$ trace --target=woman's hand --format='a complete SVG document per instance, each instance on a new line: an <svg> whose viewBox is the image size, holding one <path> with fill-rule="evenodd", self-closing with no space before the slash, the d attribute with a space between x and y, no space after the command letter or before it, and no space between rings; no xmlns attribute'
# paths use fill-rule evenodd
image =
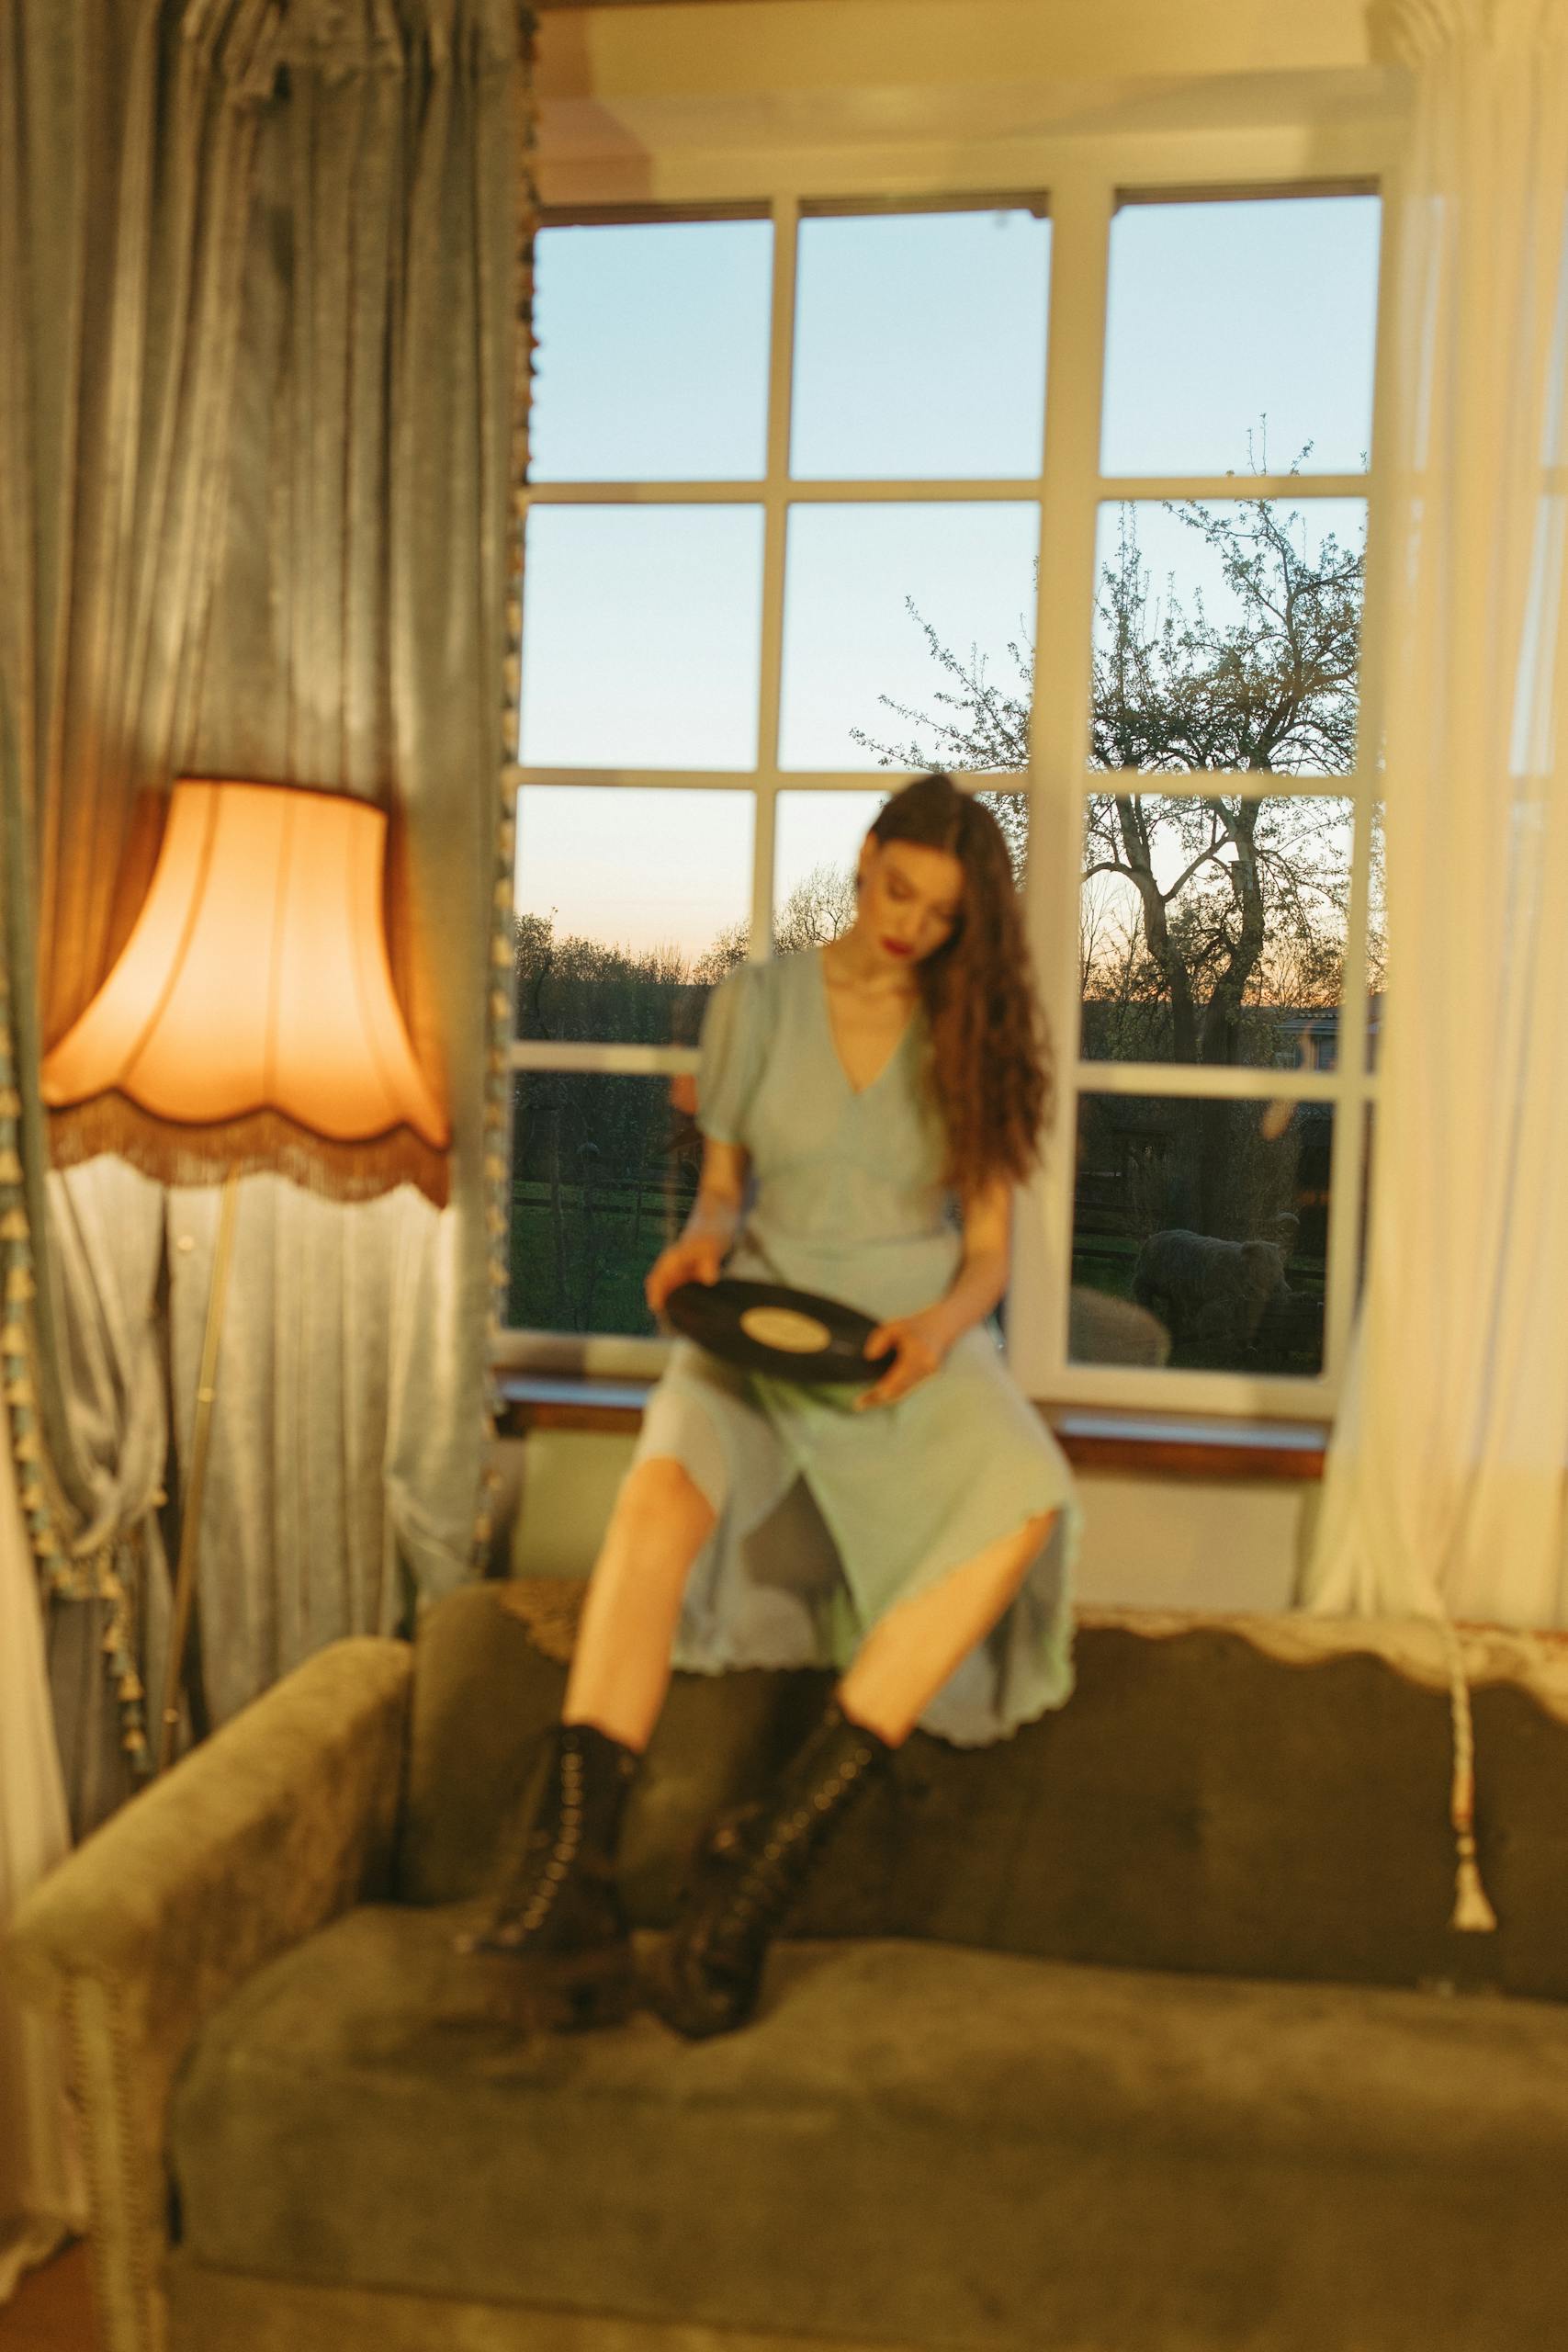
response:
<svg viewBox="0 0 1568 2352"><path fill-rule="evenodd" d="M716 1283L728 1243L719 1235L684 1235L657 1257L645 1279L645 1298L655 1317L660 1314L671 1292L689 1281L710 1284Z"/></svg>
<svg viewBox="0 0 1568 2352"><path fill-rule="evenodd" d="M897 1401L940 1368L952 1343L951 1327L939 1309L930 1308L911 1316L892 1319L879 1326L868 1338L863 1351L868 1360L892 1353L894 1361L874 1385L856 1399L855 1411Z"/></svg>
<svg viewBox="0 0 1568 2352"><path fill-rule="evenodd" d="M644 1282L645 1297L652 1313L659 1317L671 1292L693 1280L709 1285L718 1281L722 1263L738 1240L749 1162L746 1148L705 1137L696 1201L682 1234L654 1261Z"/></svg>

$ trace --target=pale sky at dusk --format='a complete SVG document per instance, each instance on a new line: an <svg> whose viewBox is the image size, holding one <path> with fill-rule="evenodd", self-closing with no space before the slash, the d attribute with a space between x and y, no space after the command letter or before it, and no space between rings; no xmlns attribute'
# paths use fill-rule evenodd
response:
<svg viewBox="0 0 1568 2352"><path fill-rule="evenodd" d="M757 754L762 510L739 505L536 507L526 557L522 756L532 766L659 767L675 788L657 795L528 787L521 808L517 905L556 916L558 928L639 946L668 941L696 951L750 908L752 796L679 788L683 773L750 768ZM1269 462L1282 469L1313 440L1303 471L1358 471L1369 444L1378 206L1370 197L1128 207L1113 222L1102 469L1115 474L1248 470L1247 434L1267 412ZM1024 211L805 220L799 261L792 470L807 479L1009 478L1039 469L1050 227ZM763 463L771 225L747 221L547 230L538 242L538 368L532 435L535 480L756 480ZM787 544L781 765L868 772L868 792L784 796L776 855L780 893L824 858L844 865L877 801L873 757L850 741L851 727L904 740L879 695L929 708L940 676L905 603L911 596L954 651L978 648L996 677L1015 678L1006 642L1032 630L1038 509L1011 502L835 503L795 507ZM1173 568L1182 594L1201 580L1212 616L1224 617L1224 597L1194 535L1156 507L1139 510L1139 540L1157 593ZM1353 545L1362 524L1358 504L1308 503L1309 526ZM1117 514L1101 514L1101 547L1114 543Z"/></svg>

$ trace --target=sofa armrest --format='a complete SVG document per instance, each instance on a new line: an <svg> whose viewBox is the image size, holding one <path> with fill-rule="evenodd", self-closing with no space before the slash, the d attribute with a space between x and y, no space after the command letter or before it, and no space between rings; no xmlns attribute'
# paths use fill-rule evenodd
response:
<svg viewBox="0 0 1568 2352"><path fill-rule="evenodd" d="M396 1640L357 1637L334 1644L297 1668L93 1835L19 1906L4 1955L8 1973L26 2000L64 2018L75 2094L85 2129L100 2323L109 2352L154 2352L164 2338L159 2276L166 2237L164 2143L168 2097L180 2063L202 2021L246 1976L359 1900L389 1885L403 1774L413 1654Z"/></svg>

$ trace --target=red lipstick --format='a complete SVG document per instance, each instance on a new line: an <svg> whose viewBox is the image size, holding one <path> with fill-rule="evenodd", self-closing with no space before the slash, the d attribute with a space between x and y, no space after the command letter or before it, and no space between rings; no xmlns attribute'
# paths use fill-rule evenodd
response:
<svg viewBox="0 0 1568 2352"><path fill-rule="evenodd" d="M884 950L890 955L905 959L912 954L911 947L894 940L884 938L879 942Z"/></svg>

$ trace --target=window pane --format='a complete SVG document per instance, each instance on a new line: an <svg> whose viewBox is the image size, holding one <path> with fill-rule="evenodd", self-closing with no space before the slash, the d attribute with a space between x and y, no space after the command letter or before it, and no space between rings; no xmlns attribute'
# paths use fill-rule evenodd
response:
<svg viewBox="0 0 1568 2352"><path fill-rule="evenodd" d="M519 793L515 898L518 1036L595 1041L694 1044L706 984L744 952L750 908L754 799L750 791L529 786Z"/></svg>
<svg viewBox="0 0 1568 2352"><path fill-rule="evenodd" d="M536 243L536 321L539 342L530 417L530 476L537 481L756 479L764 470L773 226L766 220L567 226L541 230Z"/></svg>
<svg viewBox="0 0 1568 2352"><path fill-rule="evenodd" d="M799 227L791 470L800 479L897 479L1031 477L1041 469L1050 224L1026 209L806 219Z"/></svg>
<svg viewBox="0 0 1568 2352"><path fill-rule="evenodd" d="M1130 205L1119 211L1111 230L1101 470L1110 475L1218 473L1250 470L1355 472L1365 466L1371 438L1380 212L1378 198L1365 196Z"/></svg>
<svg viewBox="0 0 1568 2352"><path fill-rule="evenodd" d="M884 765L1020 769L1026 765L1039 519L1032 503L896 503L795 506L790 514L787 547L780 760L784 768L856 770Z"/></svg>
<svg viewBox="0 0 1568 2352"><path fill-rule="evenodd" d="M1311 1377L1321 1371L1333 1107L1323 1103L1204 1101L1087 1094L1080 1097L1075 1205L1071 1357L1088 1363L1157 1362L1168 1340L1169 1366ZM1141 1360L1133 1342L1148 1342Z"/></svg>
<svg viewBox="0 0 1568 2352"><path fill-rule="evenodd" d="M1154 794L1106 795L1089 800L1080 907L1081 1054L1089 1060L1210 1062L1327 1071L1337 1065L1353 822L1352 804L1339 797L1181 798Z"/></svg>
<svg viewBox="0 0 1568 2352"><path fill-rule="evenodd" d="M642 1283L653 1258L680 1232L695 1194L702 1144L694 1121L677 1102L681 1080L530 1071L515 1083L510 1276L508 1318L513 1326L547 1330L651 1335L656 1328L643 1298Z"/></svg>
<svg viewBox="0 0 1568 2352"><path fill-rule="evenodd" d="M745 770L755 763L759 669L762 529L761 509L749 506L536 508L527 526L520 757L525 765Z"/></svg>
<svg viewBox="0 0 1568 2352"><path fill-rule="evenodd" d="M852 923L855 910L854 876L861 842L887 797L885 792L784 791L777 796L774 862L774 944L778 953L786 953L838 935Z"/></svg>
<svg viewBox="0 0 1568 2352"><path fill-rule="evenodd" d="M1097 560L1090 765L1171 772L1260 769L1287 774L1346 774L1355 764L1366 508L1362 501L1303 500L1298 504L1277 501L1105 503L1100 508Z"/></svg>

